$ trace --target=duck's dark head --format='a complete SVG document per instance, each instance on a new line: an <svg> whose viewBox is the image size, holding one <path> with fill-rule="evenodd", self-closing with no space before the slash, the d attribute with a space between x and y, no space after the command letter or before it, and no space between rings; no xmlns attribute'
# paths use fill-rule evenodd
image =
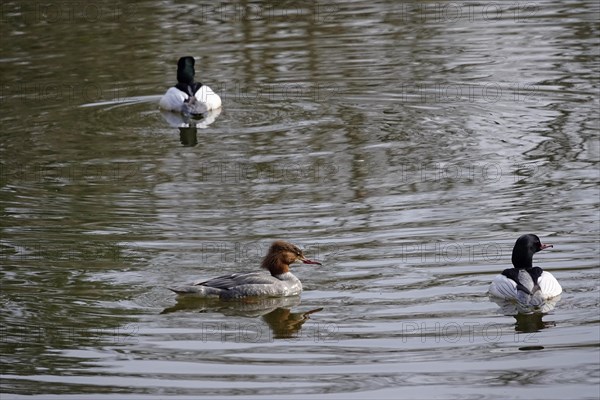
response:
<svg viewBox="0 0 600 400"><path fill-rule="evenodd" d="M533 234L526 234L518 238L514 246L512 254L512 263L515 268L520 269L527 269L532 267L532 260L534 254L542 250L553 246L549 244L542 244L539 237Z"/></svg>
<svg viewBox="0 0 600 400"><path fill-rule="evenodd" d="M179 83L187 84L188 85L194 83L195 69L194 67L195 63L195 59L190 56L185 56L187 57L182 57L178 60L177 79Z"/></svg>

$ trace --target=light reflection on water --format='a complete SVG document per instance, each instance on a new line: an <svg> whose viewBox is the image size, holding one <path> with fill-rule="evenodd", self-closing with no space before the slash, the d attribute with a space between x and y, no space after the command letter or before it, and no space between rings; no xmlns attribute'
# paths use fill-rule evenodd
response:
<svg viewBox="0 0 600 400"><path fill-rule="evenodd" d="M91 14L3 4L2 41L2 184L1 390L4 395L44 394L49 398L137 398L141 396L295 398L592 398L598 390L598 160L597 31L595 2L549 2L487 5L447 3L348 2L284 8L252 3L245 8L179 6L152 1L121 5L104 3L101 14L89 25ZM278 238L293 241L324 266L294 266L306 289L300 298L224 303L176 299L165 287L201 277L255 269L271 240ZM516 236L532 231L556 247L536 256L536 263L556 275L566 292L549 315L507 316L485 295L492 277L507 266ZM156 110L157 97L172 83L174 61L183 53L199 57L201 79L222 95L224 109L210 124L182 133ZM249 19L239 14L263 10Z"/></svg>

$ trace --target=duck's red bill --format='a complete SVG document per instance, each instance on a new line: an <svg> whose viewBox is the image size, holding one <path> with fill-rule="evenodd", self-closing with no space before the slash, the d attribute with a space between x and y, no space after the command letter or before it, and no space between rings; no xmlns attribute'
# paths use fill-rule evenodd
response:
<svg viewBox="0 0 600 400"><path fill-rule="evenodd" d="M553 245L551 244L541 244L541 250L548 248L553 248Z"/></svg>
<svg viewBox="0 0 600 400"><path fill-rule="evenodd" d="M302 262L306 264L323 265L319 262L307 259L303 259Z"/></svg>

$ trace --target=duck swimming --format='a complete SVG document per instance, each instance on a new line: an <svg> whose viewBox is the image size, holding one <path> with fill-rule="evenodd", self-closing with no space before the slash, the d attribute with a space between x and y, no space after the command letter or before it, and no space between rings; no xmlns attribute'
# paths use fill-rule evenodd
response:
<svg viewBox="0 0 600 400"><path fill-rule="evenodd" d="M177 77L178 83L173 87L169 88L159 101L159 107L164 110L168 111L179 112L185 115L200 115L212 110L218 109L221 105L221 98L208 86L194 80L195 74L195 59L190 56L182 57L178 60Z"/></svg>
<svg viewBox="0 0 600 400"><path fill-rule="evenodd" d="M255 296L268 297L282 297L299 295L302 291L302 285L299 279L290 272L289 265L298 261L307 264L321 265L321 263L307 259L299 248L287 242L279 240L272 243L260 266L269 271L270 275L261 272L239 273L217 277L206 281L199 281L186 285L168 288L178 294L189 294L202 297L218 297L224 299L231 299Z"/></svg>
<svg viewBox="0 0 600 400"><path fill-rule="evenodd" d="M531 234L527 234L518 238L514 246L512 254L512 260L513 268L506 269L492 281L489 291L490 295L503 300L515 301L520 304L527 306L540 307L548 300L557 297L562 293L562 289L560 285L553 275L539 267L533 267L532 264L533 255L542 250L553 247L551 244L542 244L538 236Z"/></svg>

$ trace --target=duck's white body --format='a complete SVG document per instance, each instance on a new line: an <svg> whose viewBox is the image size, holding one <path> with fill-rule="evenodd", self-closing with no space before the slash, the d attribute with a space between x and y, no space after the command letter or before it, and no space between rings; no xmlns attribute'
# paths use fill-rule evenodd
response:
<svg viewBox="0 0 600 400"><path fill-rule="evenodd" d="M159 102L159 107L164 110L176 112L184 112L183 108L190 95L175 87L170 87L162 97ZM194 94L198 104L206 108L203 112L219 109L222 104L220 96L213 91L208 85L202 85Z"/></svg>
<svg viewBox="0 0 600 400"><path fill-rule="evenodd" d="M498 275L492 282L489 289L489 293L496 298L509 301L515 301L523 305L540 306L546 301L559 296L562 292L562 287L551 273L544 271L535 283L527 271L522 270L518 272L519 278L519 282L529 290L531 294L517 288L517 282L504 275Z"/></svg>
<svg viewBox="0 0 600 400"><path fill-rule="evenodd" d="M527 234L519 237L514 245L512 253L512 260L513 268L506 269L494 279L489 288L489 293L495 302L510 303L517 305L517 312L541 311L553 309L555 301L562 292L561 286L551 273L544 271L540 268L533 266L533 256L540 251L554 246L547 244L543 244L535 234Z"/></svg>
<svg viewBox="0 0 600 400"><path fill-rule="evenodd" d="M205 281L198 281L188 285L170 287L169 289L179 294L190 294L202 297L216 297L230 299L248 297L283 297L299 295L302 291L302 285L299 279L289 271L285 273L273 276L260 272L252 272L250 273L240 273L222 276Z"/></svg>

